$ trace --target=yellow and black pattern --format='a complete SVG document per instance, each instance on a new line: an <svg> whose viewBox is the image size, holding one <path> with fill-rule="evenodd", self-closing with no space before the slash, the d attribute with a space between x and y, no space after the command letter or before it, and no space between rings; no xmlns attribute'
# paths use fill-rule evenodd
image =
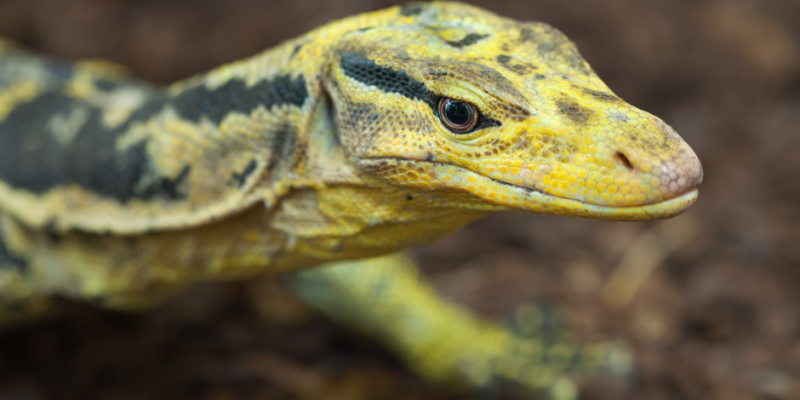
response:
<svg viewBox="0 0 800 400"><path fill-rule="evenodd" d="M301 117L301 107L309 97L303 76L274 75L253 83L235 77L218 86L200 82L162 91L115 74L114 68L95 64L66 64L33 57L16 50L8 50L0 59L3 76L0 81L6 96L0 128L0 202L31 226L46 227L53 232L74 229L95 232L136 233L151 230L194 225L238 211L263 197L257 190L295 155L296 135Z"/></svg>
<svg viewBox="0 0 800 400"><path fill-rule="evenodd" d="M460 3L430 3L391 8L334 22L259 55L161 89L128 77L121 67L101 62L66 63L35 56L0 40L0 302L6 309L43 310L48 296L60 295L118 308L143 308L195 280L244 278L259 273L295 270L338 261L378 257L434 240L493 210L511 210L615 220L647 220L677 216L695 201L702 174L700 163L688 145L665 122L620 100L599 79L565 36L545 23L519 23ZM339 320L350 311L385 326L380 310L356 312L353 304L394 304L439 321L421 337L381 328L380 333L426 375L433 377L459 376L478 385L495 378L518 382L527 388L557 388L568 399L571 388L559 377L568 367L528 361L541 352L517 353L507 349L514 336L438 303L426 287L406 273L405 262L383 259L384 280L395 276L405 290L378 291L372 280L350 273L310 273L318 294L345 290L351 306L327 311ZM426 346L442 344L440 327L449 324L464 327L463 341L503 338L474 349L490 355L466 363L452 351L444 351L438 361L424 359ZM503 367L524 364L531 374L495 374L487 364L511 357Z"/></svg>

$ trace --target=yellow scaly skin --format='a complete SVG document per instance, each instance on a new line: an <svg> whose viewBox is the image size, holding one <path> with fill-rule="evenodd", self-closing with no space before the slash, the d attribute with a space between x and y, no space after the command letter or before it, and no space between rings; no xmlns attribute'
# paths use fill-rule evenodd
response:
<svg viewBox="0 0 800 400"><path fill-rule="evenodd" d="M430 242L496 209L617 220L649 220L679 215L695 201L703 170L693 151L665 122L616 98L577 52L575 46L558 31L543 23L521 23L460 3L416 3L336 21L252 58L161 89L131 79L120 68L101 62L82 62L71 65L30 55L0 40L0 302L11 312L36 312L46 307L49 295L88 300L112 308L144 308L193 280L243 278L258 274L301 269L347 259L369 259ZM450 381L455 375L481 386L494 376L520 382L530 388L553 388L565 366L550 367L533 362L532 374L493 373L492 360L508 352L503 344L465 364L455 348L430 363L420 349L442 341L433 330L429 336L398 333L388 341L428 376ZM419 310L436 309L440 319L453 325L480 325L460 312L434 302L427 288L412 278L402 291L387 290L382 299ZM480 111L481 125L470 133L454 133L443 124L437 104L448 98L472 104ZM496 328L464 328L463 344L506 334ZM325 276L321 271L319 281L341 284L341 276L351 276L350 293L373 286L371 280L359 284L352 275ZM378 259L389 277L409 270L403 261ZM357 302L377 301L369 295L353 295Z"/></svg>

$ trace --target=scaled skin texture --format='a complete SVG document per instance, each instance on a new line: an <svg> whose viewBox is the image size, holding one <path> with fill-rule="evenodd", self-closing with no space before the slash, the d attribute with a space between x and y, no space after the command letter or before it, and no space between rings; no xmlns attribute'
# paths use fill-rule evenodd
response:
<svg viewBox="0 0 800 400"><path fill-rule="evenodd" d="M199 280L243 278L264 273L302 269L337 261L378 257L437 239L490 212L500 210L630 221L669 218L686 210L695 200L703 175L699 159L675 131L660 119L634 107L612 93L579 54L574 44L549 24L517 22L465 4L436 2L395 7L333 22L261 54L162 89L129 78L120 67L98 62L66 63L34 56L0 40L0 304L18 310L40 310L48 296L61 295L118 308L145 308L189 282ZM394 296L403 311L431 303L430 290L411 278L418 289L378 291L358 286L353 274L336 274L338 289L355 293L353 302L378 303L362 293ZM457 134L446 127L438 106L445 98L475 106L478 122L475 130ZM391 341L403 350L409 342L422 357L430 344L413 335ZM447 353L435 363L420 359L411 363L459 368L463 362ZM385 271L408 271L407 261L384 258ZM424 315L426 321L466 319L462 313ZM323 288L302 289L324 299ZM491 354L508 354L502 347L492 347ZM474 333L469 342L478 343L483 334Z"/></svg>
<svg viewBox="0 0 800 400"><path fill-rule="evenodd" d="M75 66L66 85L58 88L70 101L82 101L101 113L100 130L117 130L111 160L91 160L87 163L147 163L149 170L116 189L117 182L86 178L86 170L34 188L19 182L21 166L3 166L0 203L31 226L131 233L200 225L266 200L268 206L294 188L350 183L371 188L387 187L422 196L430 202L458 209L508 210L625 220L664 218L678 214L693 202L703 173L699 161L687 144L665 122L622 101L602 83L566 37L545 23L521 23L458 3L435 3L429 6L410 6L366 14L333 23L266 53L173 86L159 104L147 87L126 82L105 71L108 81L122 81L111 91L100 89L91 78L99 68ZM453 134L440 122L436 106L440 98L451 98L474 104L489 124L468 134ZM41 66L42 72L8 81L3 109L10 110L63 84L53 77L52 66ZM52 132L49 139L80 140L88 122L77 107L57 115L76 124L78 132ZM245 100L231 101L255 91L271 93L277 88L279 94L241 108ZM143 144L147 153L132 161L124 154ZM261 188L243 172L267 178L272 183ZM346 160L330 160L333 150L340 145ZM74 163L81 152L75 151L60 162ZM275 170L277 162L292 158L292 165ZM41 149L17 146L34 155ZM335 145L320 144L324 140L337 140ZM57 166L36 173L54 173ZM333 117L328 127L319 120ZM14 126L2 126L5 136ZM88 146L100 147L96 138Z"/></svg>
<svg viewBox="0 0 800 400"><path fill-rule="evenodd" d="M543 23L520 23L459 7L447 15L429 9L417 16L416 27L396 26L347 35L337 54L330 91L337 104L346 145L357 165L387 181L418 191L437 193L465 206L469 206L609 219L636 220L670 217L683 211L697 198L695 189L702 180L702 169L696 155L674 130L658 118L633 107L613 94L579 55L574 45L555 29ZM475 104L486 119L492 118L497 124L466 134L452 133L440 123L434 104L443 96ZM385 101L371 102L381 89ZM401 47L387 45L392 41L410 44ZM467 192L476 198L464 199Z"/></svg>
<svg viewBox="0 0 800 400"><path fill-rule="evenodd" d="M520 23L461 3L428 3L396 7L333 22L257 56L175 84L164 90L128 78L118 66L95 62L66 63L34 56L0 42L0 217L6 252L41 275L41 291L98 299L111 306L127 307L149 302L156 288L180 286L193 280L231 278L310 267L337 260L376 257L434 240L491 211L506 210L618 220L647 220L677 216L695 201L702 174L700 162L688 145L662 120L630 105L613 94L582 59L572 41L545 23ZM445 127L438 105L445 98L474 105L479 120L475 130L458 134Z"/></svg>

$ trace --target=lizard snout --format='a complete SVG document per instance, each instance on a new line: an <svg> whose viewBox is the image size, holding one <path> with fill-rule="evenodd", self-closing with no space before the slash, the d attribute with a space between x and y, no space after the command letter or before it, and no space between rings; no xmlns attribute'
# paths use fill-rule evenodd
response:
<svg viewBox="0 0 800 400"><path fill-rule="evenodd" d="M541 155L549 156L548 173L542 181L545 192L599 206L614 207L636 207L660 203L680 196L698 187L702 181L703 171L698 157L685 141L664 121L613 96L599 92L586 90L590 95L574 96L570 100L562 99L555 102L557 112L550 114L556 117L544 121L544 125L551 125L553 129L539 129L531 139L544 144Z"/></svg>
<svg viewBox="0 0 800 400"><path fill-rule="evenodd" d="M659 119L656 124L658 130L654 136L656 140L636 140L637 136L631 136L631 143L623 148L617 150L612 156L618 164L618 168L627 170L638 177L638 181L647 185L653 190L657 191L656 195L666 200L676 197L699 187L703 179L703 169L698 157L685 141L676 133L674 129ZM643 138L648 138L646 132Z"/></svg>

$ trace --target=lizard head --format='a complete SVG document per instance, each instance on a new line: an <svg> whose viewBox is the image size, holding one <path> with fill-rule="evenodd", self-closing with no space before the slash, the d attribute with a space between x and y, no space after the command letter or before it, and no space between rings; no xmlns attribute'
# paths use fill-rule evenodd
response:
<svg viewBox="0 0 800 400"><path fill-rule="evenodd" d="M338 135L349 157L363 173L406 189L411 193L430 196L467 208L490 210L501 209L622 220L666 218L681 213L695 201L703 175L700 161L685 141L661 119L634 107L612 93L579 54L575 45L556 29L543 23L520 23L471 6L455 3L428 3L397 7L353 22L358 28L344 33L328 68L328 88L336 113Z"/></svg>

